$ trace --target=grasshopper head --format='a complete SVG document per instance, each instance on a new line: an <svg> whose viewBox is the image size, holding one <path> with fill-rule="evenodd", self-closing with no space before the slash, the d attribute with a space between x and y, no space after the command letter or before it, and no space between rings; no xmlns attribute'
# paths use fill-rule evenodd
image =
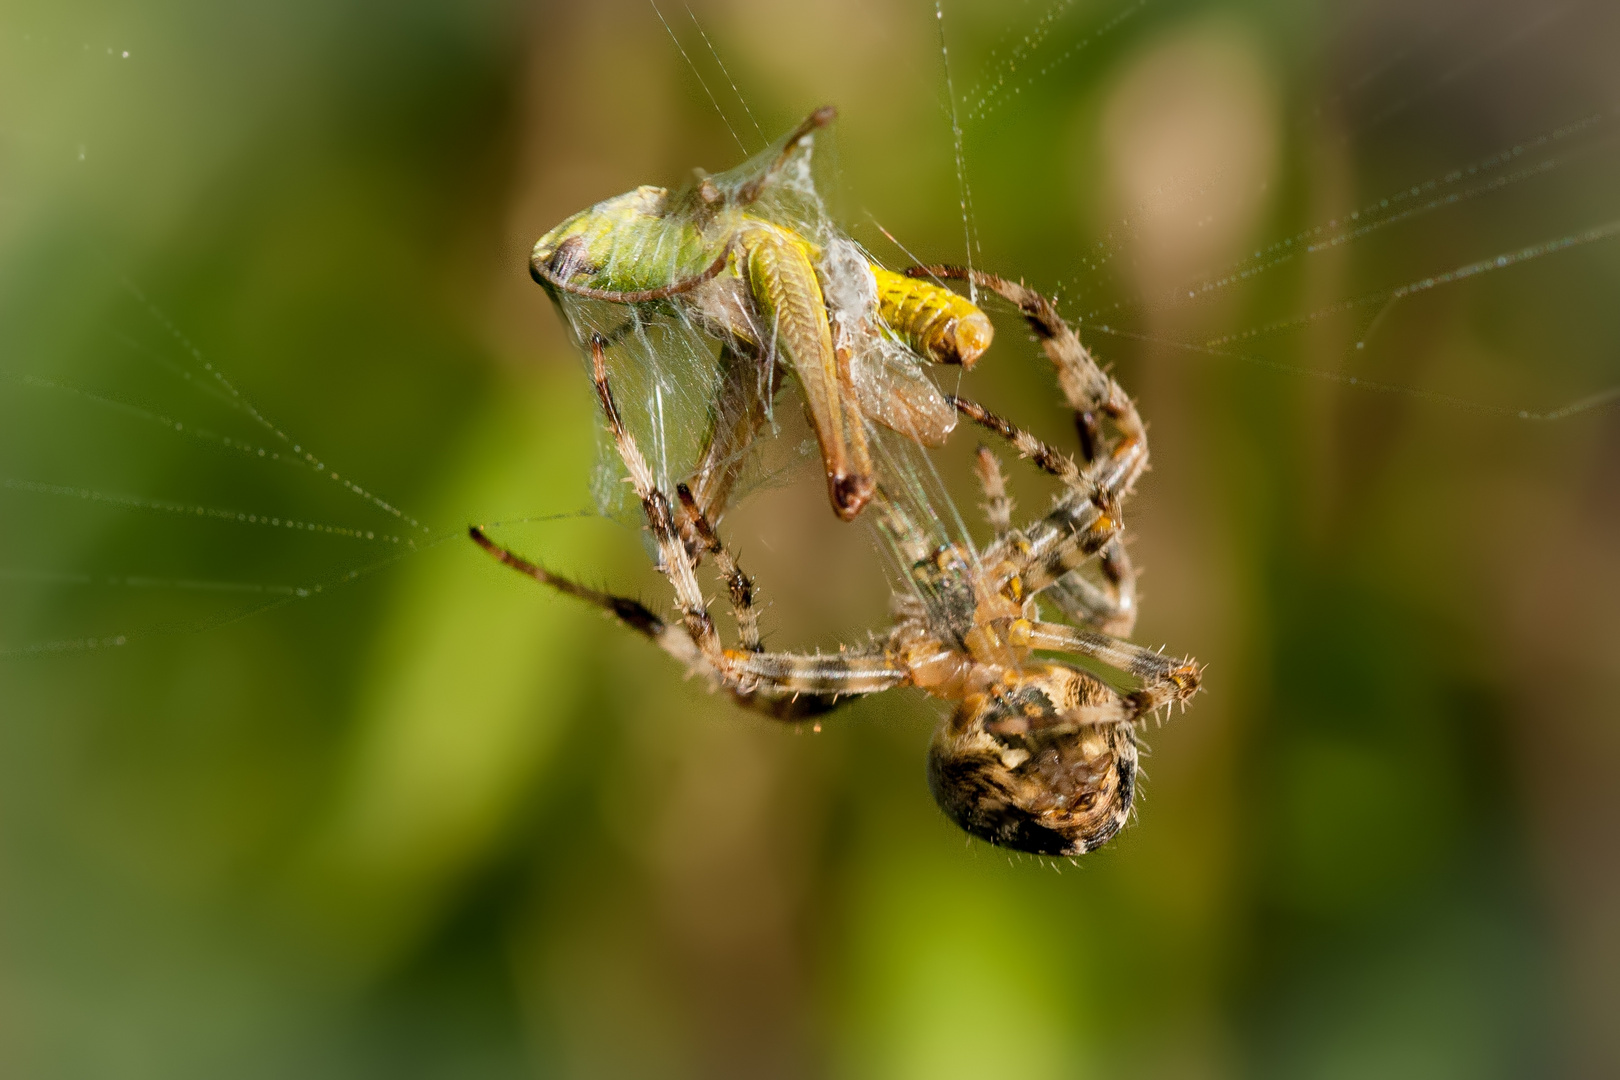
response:
<svg viewBox="0 0 1620 1080"><path fill-rule="evenodd" d="M666 216L667 190L654 186L644 186L604 201L573 215L546 233L535 243L531 257L531 273L544 284L547 278L558 281L592 277L613 259L618 248L642 235Z"/></svg>

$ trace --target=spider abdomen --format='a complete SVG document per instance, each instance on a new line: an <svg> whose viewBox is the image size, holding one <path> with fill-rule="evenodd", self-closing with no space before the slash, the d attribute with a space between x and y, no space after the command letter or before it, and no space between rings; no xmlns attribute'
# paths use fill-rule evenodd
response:
<svg viewBox="0 0 1620 1080"><path fill-rule="evenodd" d="M1113 693L1086 674L1055 664L1008 692L965 703L936 733L930 749L928 771L931 790L941 809L963 830L996 844L1036 854L1079 855L1100 847L1126 823L1134 797L1137 757L1135 737L1129 722L1076 722L1076 713L1101 705Z"/></svg>

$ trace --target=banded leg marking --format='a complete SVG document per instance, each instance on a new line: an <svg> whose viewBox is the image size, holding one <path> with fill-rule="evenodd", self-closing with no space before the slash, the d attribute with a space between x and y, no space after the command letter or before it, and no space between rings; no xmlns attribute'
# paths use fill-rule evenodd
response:
<svg viewBox="0 0 1620 1080"><path fill-rule="evenodd" d="M1155 651L1109 635L1061 624L1035 623L1028 632L1028 648L1065 652L1094 659L1111 668L1128 673L1141 681L1141 688L1125 696L1142 715L1166 705L1186 700L1196 693L1201 683L1201 667L1191 658L1166 656Z"/></svg>
<svg viewBox="0 0 1620 1080"><path fill-rule="evenodd" d="M677 485L677 493L686 521L690 523L696 539L714 558L719 573L726 581L733 614L738 627L739 637L744 650L755 653L762 651L757 611L753 605L754 583L742 570L729 550L720 540L713 526L701 509L688 486L682 483Z"/></svg>

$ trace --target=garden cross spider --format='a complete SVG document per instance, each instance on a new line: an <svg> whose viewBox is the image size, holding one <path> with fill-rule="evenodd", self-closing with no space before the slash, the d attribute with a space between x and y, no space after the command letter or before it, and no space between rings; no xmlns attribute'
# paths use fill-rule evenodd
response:
<svg viewBox="0 0 1620 1080"><path fill-rule="evenodd" d="M1023 530L1013 529L1000 465L985 447L978 450L978 470L995 539L980 553L963 544L938 544L880 481L872 498L880 526L909 565L914 593L896 593L887 639L831 655L764 652L753 607L753 588L684 482L673 500L655 484L652 471L623 422L609 381L601 336L591 340L593 382L609 429L658 548L660 568L673 585L680 625L670 625L640 602L580 586L496 544L474 525L470 536L499 561L552 587L600 606L748 708L788 721L822 713L851 698L910 684L957 706L931 739L928 775L937 804L965 831L999 845L1042 855L1080 855L1105 843L1128 820L1138 771L1135 722L1198 691L1201 669L1192 659L1167 657L1103 631L1134 621L1134 576L1119 539L1120 505L1147 464L1146 434L1130 398L1099 367L1045 298L1022 285L974 271L935 266L912 272L942 278L969 279L1018 305L1051 360L1080 432L1083 466L967 398L951 398L958 412L999 435L1064 485L1051 510ZM704 552L711 554L728 588L742 647L723 647L695 573ZM1110 672L1108 682L1072 664L1040 658L1038 652L1068 653ZM1082 626L1040 621L1036 601L1043 596ZM1099 584L1076 573L1095 556L1102 571Z"/></svg>

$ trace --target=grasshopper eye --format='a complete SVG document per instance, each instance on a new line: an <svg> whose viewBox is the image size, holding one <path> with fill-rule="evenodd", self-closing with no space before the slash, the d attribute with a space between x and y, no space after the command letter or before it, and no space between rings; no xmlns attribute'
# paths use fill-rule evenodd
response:
<svg viewBox="0 0 1620 1080"><path fill-rule="evenodd" d="M560 280L567 281L581 269L587 258L587 247L585 241L576 235L566 239L547 255L546 262L553 274Z"/></svg>
<svg viewBox="0 0 1620 1080"><path fill-rule="evenodd" d="M938 805L960 828L994 844L1040 855L1079 855L1101 846L1123 826L1130 812L1136 779L1137 749L1131 725L1120 722L1078 725L1062 721L1044 689L1028 684L1015 692L987 699L974 711L966 704L936 731L929 753L928 772L930 787Z"/></svg>

